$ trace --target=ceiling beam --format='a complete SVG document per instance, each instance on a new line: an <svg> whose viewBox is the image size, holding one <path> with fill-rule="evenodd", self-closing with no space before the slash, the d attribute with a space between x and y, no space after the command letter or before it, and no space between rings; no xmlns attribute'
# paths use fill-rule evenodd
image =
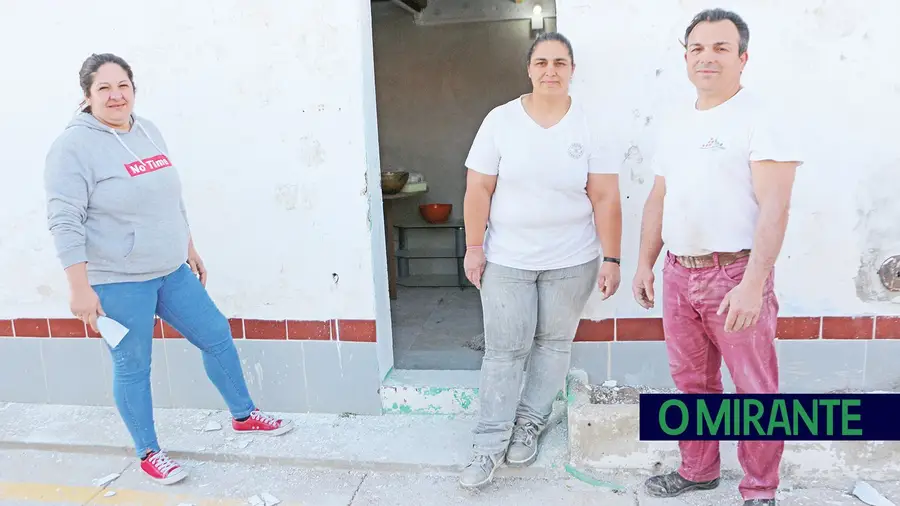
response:
<svg viewBox="0 0 900 506"><path fill-rule="evenodd" d="M418 15L423 11L426 6L426 2L424 0L420 2L415 0L390 0L392 4L396 5L401 8L414 15Z"/></svg>
<svg viewBox="0 0 900 506"><path fill-rule="evenodd" d="M531 19L533 14L535 5L540 5L543 17L556 17L556 11L555 0L430 0L422 11L414 16L417 25L435 25L455 23L514 20L523 19Z"/></svg>

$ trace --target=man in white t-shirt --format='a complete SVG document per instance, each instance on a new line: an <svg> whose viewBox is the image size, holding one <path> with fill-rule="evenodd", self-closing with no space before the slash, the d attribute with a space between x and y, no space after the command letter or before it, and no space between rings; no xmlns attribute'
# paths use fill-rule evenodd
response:
<svg viewBox="0 0 900 506"><path fill-rule="evenodd" d="M795 151L790 134L772 109L741 86L741 74L748 57L749 31L745 22L735 13L717 9L700 12L685 31L687 72L697 91L697 102L678 109L660 125L660 135L654 158L655 182L644 208L638 269L632 286L636 300L646 309L654 306L653 267L665 243L667 250L663 272L663 321L672 377L679 391L690 394L723 392L720 368L723 357L738 393L778 393L779 381L775 344L778 304L774 291L773 267L782 247L795 172L802 160ZM721 472L718 441L681 441L682 464L676 472L651 478L645 485L650 496L671 497L690 490L704 490L718 487ZM778 441L740 441L737 455L746 474L739 487L745 505L774 506L784 442Z"/></svg>

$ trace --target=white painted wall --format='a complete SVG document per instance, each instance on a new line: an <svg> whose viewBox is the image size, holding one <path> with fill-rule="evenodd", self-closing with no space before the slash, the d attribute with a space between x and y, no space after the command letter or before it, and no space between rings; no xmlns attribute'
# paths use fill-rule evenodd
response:
<svg viewBox="0 0 900 506"><path fill-rule="evenodd" d="M6 66L13 73L0 83L5 102L0 128L6 162L0 168L5 191L0 212L0 318L68 315L66 286L45 225L42 174L45 151L66 124L80 99L76 71L90 52L115 51L133 63L139 88L137 111L160 125L184 177L187 202L197 244L211 271L210 290L226 314L254 318L379 318L383 328L387 309L380 209L372 193L380 164L372 136L376 127L372 86L368 1L283 3L269 0L247 4L212 2L139 1L111 8L107 3L89 0L70 5L44 0L21 2L2 0L0 45L18 49L26 39L28 50L5 52ZM894 123L900 112L900 67L891 64L900 38L892 26L900 5L890 0L871 0L863 10L854 2L724 0L720 5L737 9L751 24L751 55L744 83L799 112L797 140L809 149L809 158L798 179L792 220L778 270L778 288L784 315L898 313L898 304L880 287L874 271L886 256L900 252L898 185L900 156ZM693 0L644 3L627 0L559 0L558 25L575 43L577 65L575 93L597 101L597 113L610 117L623 153L636 146L622 170L626 206L624 287L611 302L591 301L585 317L659 315L640 311L629 295L641 205L649 188L649 171L644 162L651 154L652 118L668 101L692 99L678 42L692 15L708 4ZM382 349L381 369L389 368L389 353Z"/></svg>
<svg viewBox="0 0 900 506"><path fill-rule="evenodd" d="M42 178L44 157L51 142L63 130L81 99L77 76L82 61L93 52L116 52L132 64L138 89L136 111L160 126L184 181L186 201L196 244L210 271L209 289L225 314L264 319L371 319L376 317L376 296L387 299L380 203L370 192L379 191L369 2L365 0L333 2L245 2L149 0L111 4L95 0L77 2L0 0L0 41L8 74L0 83L5 103L0 125L5 160L0 169L4 192L0 209L0 318L68 316L67 288L46 227ZM390 367L389 344L382 368ZM386 301L378 307L383 318L387 313Z"/></svg>
<svg viewBox="0 0 900 506"><path fill-rule="evenodd" d="M602 303L595 296L584 315L591 318L660 316L660 307L647 313L632 300L630 286L638 244L641 208L652 183L652 174L647 163L652 155L653 118L669 103L694 100L694 91L687 79L680 40L693 15L705 8L718 6L735 10L749 23L751 36L744 84L796 113L795 139L809 154L796 182L791 219L783 251L776 268L777 291L784 316L819 315L900 314L900 293L887 293L878 280L876 270L889 255L900 254L900 151L896 123L900 113L900 67L894 63L900 40L894 21L900 16L900 3L893 0L873 0L865 2L808 0L724 0L714 3L696 0L641 2L633 0L557 0L559 30L574 42L576 66L574 94L596 101L596 113L609 118L623 157L622 184L625 216L623 286L612 300ZM657 273L657 291L662 277Z"/></svg>

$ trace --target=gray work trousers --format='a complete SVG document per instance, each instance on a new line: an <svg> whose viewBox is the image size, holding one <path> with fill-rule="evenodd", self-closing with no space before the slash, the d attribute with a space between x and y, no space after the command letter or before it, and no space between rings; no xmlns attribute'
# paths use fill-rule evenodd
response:
<svg viewBox="0 0 900 506"><path fill-rule="evenodd" d="M479 393L480 405L479 421L474 432L475 454L495 454L506 451L516 420L531 421L544 430L552 412L553 403L565 382L569 367L572 344L584 308L597 281L599 259L581 265L546 271L527 271L488 263L483 274L481 292L485 337L485 354L483 360ZM526 382L522 388L523 374ZM527 358L527 374L524 372Z"/></svg>

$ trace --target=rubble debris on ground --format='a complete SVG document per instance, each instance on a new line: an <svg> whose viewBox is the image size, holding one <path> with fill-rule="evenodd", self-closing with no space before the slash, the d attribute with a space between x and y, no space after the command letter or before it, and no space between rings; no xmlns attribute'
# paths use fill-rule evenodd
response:
<svg viewBox="0 0 900 506"><path fill-rule="evenodd" d="M251 506L275 506L281 503L280 499L277 498L267 492L262 493L251 497L247 500Z"/></svg>
<svg viewBox="0 0 900 506"><path fill-rule="evenodd" d="M281 503L281 501L272 495L267 492L265 492L260 495L264 501L266 506L275 506Z"/></svg>
<svg viewBox="0 0 900 506"><path fill-rule="evenodd" d="M860 481L855 484L852 494L866 504L873 506L897 506L894 502L886 498L867 482Z"/></svg>
<svg viewBox="0 0 900 506"><path fill-rule="evenodd" d="M218 431L222 429L222 425L214 420L210 420L203 429L204 432L209 432Z"/></svg>
<svg viewBox="0 0 900 506"><path fill-rule="evenodd" d="M108 490L104 495L104 497L112 497L116 495L116 492L111 490Z"/></svg>
<svg viewBox="0 0 900 506"><path fill-rule="evenodd" d="M465 346L471 349L478 351L485 351L485 338L483 332L473 337L470 341L465 343Z"/></svg>
<svg viewBox="0 0 900 506"><path fill-rule="evenodd" d="M612 379L601 385L590 385L591 392L590 401L593 404L638 404L640 394L653 393L679 393L676 389L653 388L639 385L635 386L625 385L620 385Z"/></svg>

